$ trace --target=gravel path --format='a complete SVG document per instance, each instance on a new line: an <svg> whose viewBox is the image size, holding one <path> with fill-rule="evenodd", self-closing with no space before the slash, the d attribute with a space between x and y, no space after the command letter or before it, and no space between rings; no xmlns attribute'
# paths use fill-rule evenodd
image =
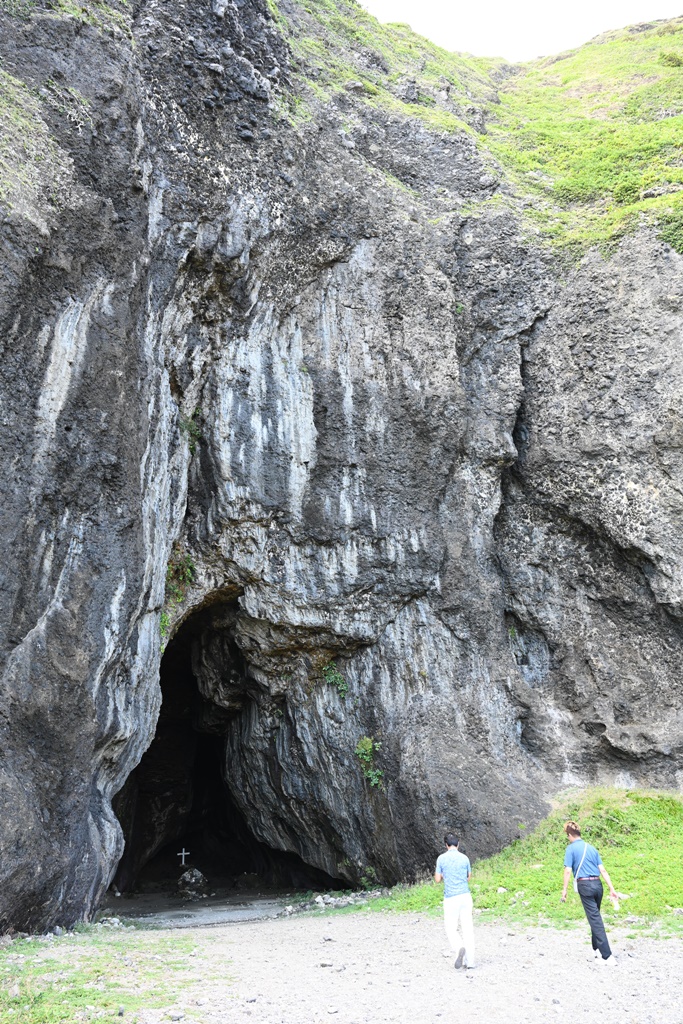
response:
<svg viewBox="0 0 683 1024"><path fill-rule="evenodd" d="M570 1018L595 1024L683 1024L683 944L680 940L622 939L611 933L620 960L613 968L593 960L585 928L557 931L550 928L523 929L483 923L476 928L478 967L473 972L455 971L440 919L427 916L359 913L350 915L313 916L237 924L193 931L199 945L193 961L202 980L195 981L174 1007L140 1014L140 1024L157 1024L180 1016L209 1024L423 1024L460 1021L477 1024L543 1023Z"/></svg>

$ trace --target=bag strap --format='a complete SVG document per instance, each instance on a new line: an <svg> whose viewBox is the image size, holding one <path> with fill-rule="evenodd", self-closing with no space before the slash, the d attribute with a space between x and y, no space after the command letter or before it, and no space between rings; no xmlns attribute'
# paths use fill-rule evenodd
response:
<svg viewBox="0 0 683 1024"><path fill-rule="evenodd" d="M578 875L584 861L587 852L588 844L584 839L584 851L575 874L575 877L578 881Z"/></svg>

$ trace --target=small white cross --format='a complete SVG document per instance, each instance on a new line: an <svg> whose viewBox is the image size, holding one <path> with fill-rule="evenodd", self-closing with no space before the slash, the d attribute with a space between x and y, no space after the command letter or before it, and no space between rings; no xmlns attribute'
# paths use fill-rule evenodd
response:
<svg viewBox="0 0 683 1024"><path fill-rule="evenodd" d="M190 851L186 851L183 846L183 850L176 855L181 857L181 866L185 867L185 858L190 855Z"/></svg>

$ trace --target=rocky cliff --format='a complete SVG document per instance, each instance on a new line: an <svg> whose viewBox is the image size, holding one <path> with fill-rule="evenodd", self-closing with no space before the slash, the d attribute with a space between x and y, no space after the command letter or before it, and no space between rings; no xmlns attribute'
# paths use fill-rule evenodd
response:
<svg viewBox="0 0 683 1024"><path fill-rule="evenodd" d="M413 42L403 73L347 26L368 21L349 3L236 0L70 5L4 1L0 5L0 193L4 258L0 278L3 497L1 610L0 927L38 929L89 917L116 873L124 886L167 844L219 816L218 847L286 875L355 884L364 876L392 883L429 869L445 827L459 829L474 857L501 847L542 814L553 792L572 783L683 786L682 614L683 430L681 425L683 258L646 223L603 254L595 247L570 265L524 225L526 200L484 143L489 120L514 69L484 65L422 87L425 41ZM319 81L332 60L340 84L332 92Z"/></svg>

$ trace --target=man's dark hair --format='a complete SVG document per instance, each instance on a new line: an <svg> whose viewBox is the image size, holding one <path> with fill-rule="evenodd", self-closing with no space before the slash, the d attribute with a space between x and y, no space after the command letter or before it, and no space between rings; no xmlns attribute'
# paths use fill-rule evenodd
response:
<svg viewBox="0 0 683 1024"><path fill-rule="evenodd" d="M449 847L457 847L459 844L459 838L455 834L451 833L447 833L444 837L445 844Z"/></svg>

